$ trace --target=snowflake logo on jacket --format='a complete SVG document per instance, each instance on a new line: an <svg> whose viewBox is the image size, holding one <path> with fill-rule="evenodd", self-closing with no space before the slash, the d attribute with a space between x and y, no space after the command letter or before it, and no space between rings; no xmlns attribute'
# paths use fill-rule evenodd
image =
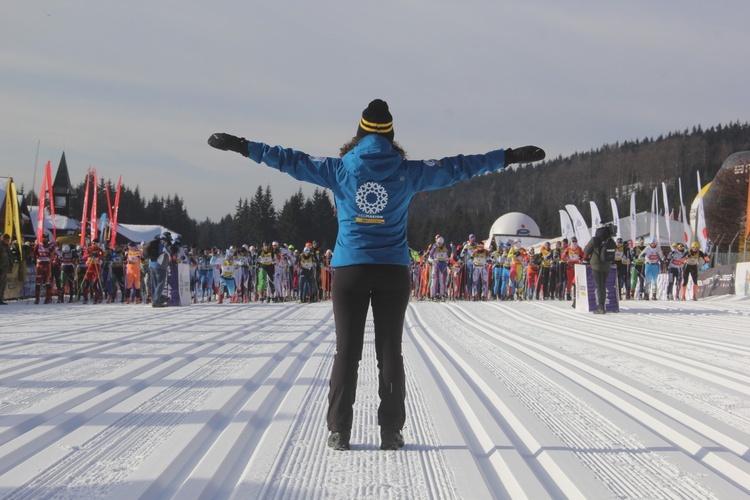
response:
<svg viewBox="0 0 750 500"><path fill-rule="evenodd" d="M358 188L356 195L356 203L358 208L363 212L367 214L378 214L384 210L388 201L388 194L383 186L375 182L367 182Z"/></svg>

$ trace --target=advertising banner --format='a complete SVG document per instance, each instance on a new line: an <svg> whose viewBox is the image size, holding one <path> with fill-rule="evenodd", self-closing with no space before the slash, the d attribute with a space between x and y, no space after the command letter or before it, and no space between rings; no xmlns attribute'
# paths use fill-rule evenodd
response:
<svg viewBox="0 0 750 500"><path fill-rule="evenodd" d="M167 281L167 293L169 297L168 306L186 306L191 304L190 283L190 268L188 264L182 263L170 263Z"/></svg>
<svg viewBox="0 0 750 500"><path fill-rule="evenodd" d="M746 297L750 296L750 262L737 263L735 274L735 295L742 297Z"/></svg>
<svg viewBox="0 0 750 500"><path fill-rule="evenodd" d="M712 296L716 296L734 294L735 290L734 267L729 265L722 265L703 271L699 271L698 276L698 299Z"/></svg>
<svg viewBox="0 0 750 500"><path fill-rule="evenodd" d="M575 266L576 311L589 312L597 310L595 285L593 277L593 272L589 266L579 264ZM619 303L618 299L616 270L613 266L608 274L606 284L606 291L605 312L619 312Z"/></svg>
<svg viewBox="0 0 750 500"><path fill-rule="evenodd" d="M8 273L7 278L6 287L4 295L4 299L18 299L22 297L22 293L23 283L21 279L19 279L19 265L17 262L13 264L12 270Z"/></svg>

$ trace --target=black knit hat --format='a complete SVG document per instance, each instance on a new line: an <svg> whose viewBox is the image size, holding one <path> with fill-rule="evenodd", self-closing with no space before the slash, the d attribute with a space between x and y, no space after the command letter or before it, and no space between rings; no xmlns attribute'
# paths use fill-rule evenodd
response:
<svg viewBox="0 0 750 500"><path fill-rule="evenodd" d="M375 99L369 103L368 107L363 111L357 132L357 137L361 138L368 134L374 133L382 135L391 141L394 139L393 119L386 102L380 99Z"/></svg>

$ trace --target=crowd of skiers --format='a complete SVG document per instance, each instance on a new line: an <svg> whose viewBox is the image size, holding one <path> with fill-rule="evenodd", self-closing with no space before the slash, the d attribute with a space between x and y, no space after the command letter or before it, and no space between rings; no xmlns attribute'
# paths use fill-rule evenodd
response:
<svg viewBox="0 0 750 500"><path fill-rule="evenodd" d="M164 232L148 242L108 245L96 239L84 246L65 244L59 246L46 236L32 246L29 254L35 274L34 303L70 302L97 303L103 302L144 303L159 307L167 304L166 284L168 273L175 272L177 263L186 264L189 269L191 298L194 303L215 301L240 303L262 301L284 302L288 301L313 302L330 299L332 271L330 264L332 251L321 251L316 242L308 243L300 250L291 245L264 242L257 247L246 245L221 250L216 247L202 250L182 245L178 238L173 241L169 232Z"/></svg>
<svg viewBox="0 0 750 500"><path fill-rule="evenodd" d="M454 300L573 300L575 281L575 265L588 263L588 258L576 238L558 240L553 244L546 242L537 248L523 246L520 239L510 240L499 246L492 240L488 248L472 234L466 242L458 245L446 244L443 237L436 235L434 243L413 257L412 272L412 294L416 299L437 301ZM633 248L621 238L617 238L613 264L616 269L619 299L656 300L658 277L660 273L668 273L667 299L686 299L688 286L693 286L693 299L697 301L698 271L710 260L695 241L688 250L683 243L672 244L669 252L665 254L654 237L646 245L643 238L638 238Z"/></svg>
<svg viewBox="0 0 750 500"><path fill-rule="evenodd" d="M67 302L98 302L146 303L157 307L166 305L165 288L169 267L181 262L189 266L191 301L196 302L312 302L330 299L333 274L331 250L323 251L316 242L307 243L299 250L292 245L264 242L260 246L245 245L223 249L214 248L200 250L182 245L168 233L162 233L149 242L117 244L112 248L96 239L85 246L64 244L59 246L45 236L42 242L33 245L30 255L35 267L34 303ZM413 252L411 270L412 296L420 300L572 300L575 283L574 265L589 261L575 237L535 247L523 247L519 238L498 246L494 240L487 247L472 234L467 241L460 245L447 244L440 234L424 252ZM698 271L710 260L695 241L689 249L682 243L675 243L666 254L653 237L647 245L643 238L637 238L634 248L618 237L613 265L616 269L619 299L656 300L659 274L668 274L666 298L686 300L688 286L692 286L693 299L697 298Z"/></svg>

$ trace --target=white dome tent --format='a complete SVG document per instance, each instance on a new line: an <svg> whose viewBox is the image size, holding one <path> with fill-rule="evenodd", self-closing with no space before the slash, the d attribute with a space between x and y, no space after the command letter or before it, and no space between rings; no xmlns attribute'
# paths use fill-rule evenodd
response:
<svg viewBox="0 0 750 500"><path fill-rule="evenodd" d="M491 227L487 244L493 239L498 247L505 244L511 243L520 238L522 246L532 246L544 240L541 236L539 227L535 221L529 216L525 214L517 212L511 212L503 215L496 220Z"/></svg>

